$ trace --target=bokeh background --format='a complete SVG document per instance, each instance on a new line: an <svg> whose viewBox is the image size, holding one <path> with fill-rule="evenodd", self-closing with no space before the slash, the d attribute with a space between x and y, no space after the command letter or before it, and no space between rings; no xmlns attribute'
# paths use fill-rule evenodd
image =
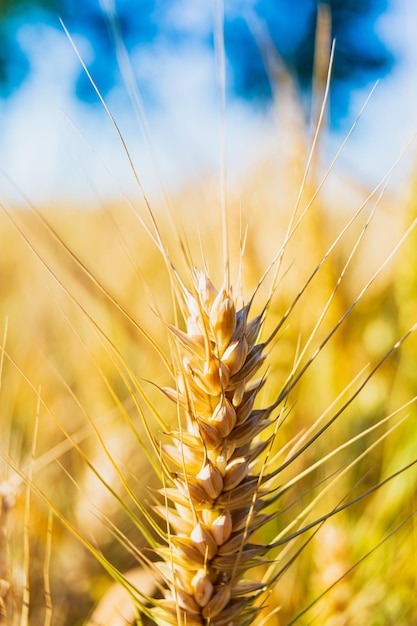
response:
<svg viewBox="0 0 417 626"><path fill-rule="evenodd" d="M219 209L222 136L226 138L229 212L232 226L232 268L236 277L244 228L248 226L243 268L246 301L283 241L304 173L323 87L313 71L318 4L306 0L225 2L226 118L221 126L214 43L215 3L190 0L96 2L63 0L0 2L0 198L7 211L0 213L0 322L3 339L0 363L0 482L13 496L7 527L10 559L0 547L0 578L9 576L18 623L26 581L30 580L30 625L83 626L112 583L110 576L81 541L65 528L65 519L123 573L138 565L137 557L114 537L118 533L140 549L145 542L137 526L138 514L120 480L120 474L139 499L149 503L148 485L159 486L146 455L147 441L135 400L142 402L141 388L165 421L176 414L157 388L172 382L135 323L147 330L161 348L168 351L168 340L155 312L172 321L171 288L159 253L141 225L147 211L119 139L61 25L61 17L87 67L115 117L176 266L188 277L178 236L186 237L194 262L202 266L200 244L217 285L222 279ZM337 38L328 112L299 206L300 212L315 200L287 248L278 289L268 316L269 331L279 321L342 228L361 205L364 210L321 268L290 316L270 355L270 386L265 385L265 404L277 393L303 347L305 363L387 257L415 216L415 152L412 145L386 192L368 197L417 128L416 4L412 2L342 0L322 4L332 32L325 32L325 44ZM332 626L408 626L416 622L416 472L413 468L324 525L286 571L270 599L271 608L282 607L267 623L283 626L313 602L299 623ZM363 368L374 366L417 319L417 241L414 233L375 281L296 386L288 405L292 408L277 437L277 452L299 439L325 411L335 412L343 402L339 397ZM284 496L281 515L261 539L267 543L320 495L309 521L389 477L416 458L417 438L415 407L411 404L321 466ZM377 423L417 394L416 339L412 337L383 364L338 421L282 477L283 483ZM115 23L128 50L146 116L138 120L122 79L131 66L119 64L107 21ZM317 197L320 180L375 82L381 81L341 156ZM25 485L12 466L33 474L35 485L57 509L51 534L47 532L48 508L42 498L33 494L28 513ZM286 567L305 537L276 555ZM151 410L146 415L158 439L164 436ZM310 335L331 297L331 304L310 343ZM253 307L261 308L269 287L266 283ZM326 492L323 487L334 476L342 478ZM168 202L162 201L160 178L166 185ZM51 611L44 590L51 582ZM376 204L377 211L369 226L366 222ZM48 561L48 541L52 536L52 557ZM342 469L359 458L343 476Z"/></svg>
<svg viewBox="0 0 417 626"><path fill-rule="evenodd" d="M120 186L131 191L134 184L114 132L58 20L62 18L90 72L119 123L149 193L158 189L157 174L123 86L114 48L104 16L117 16L118 27L131 59L145 109L158 166L166 183L174 187L193 177L218 170L218 121L219 113L213 45L215 3L186 0L101 0L3 0L0 7L0 165L35 202L67 198L97 202L97 197L117 194L116 187L97 165L88 152L87 143L100 153ZM331 15L331 37L336 39L328 124L331 129L328 151L333 154L376 81L383 79L367 108L359 137L353 137L343 159L345 169L367 184L375 183L391 163L391 158L409 138L416 125L417 65L416 37L417 11L413 1L333 0L323 4ZM240 179L256 158L268 149L271 101L279 96L283 81L281 59L298 89L307 121L312 114L311 96L316 20L319 3L312 0L258 0L225 1L225 41L227 61L228 143L230 174ZM284 148L287 138L279 136L275 138ZM19 197L10 189L12 199ZM84 140L76 134L74 124Z"/></svg>

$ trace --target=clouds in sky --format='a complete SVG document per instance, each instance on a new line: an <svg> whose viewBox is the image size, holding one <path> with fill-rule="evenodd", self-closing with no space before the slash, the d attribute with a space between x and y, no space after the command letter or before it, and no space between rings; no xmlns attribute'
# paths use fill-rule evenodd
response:
<svg viewBox="0 0 417 626"><path fill-rule="evenodd" d="M59 200L102 201L123 191L135 193L134 181L116 133L102 106L84 104L73 96L81 67L64 33L46 26L27 24L19 31L20 42L29 57L31 68L30 76L10 98L0 103L0 166L33 201L39 204ZM105 98L116 118L146 190L152 193L158 188L157 168L169 188L178 187L193 177L218 172L220 131L215 59L210 48L197 42L210 34L212 19L211 10L197 11L195 2L182 0L175 4L169 17L172 26L194 32L197 37L164 45L163 40L149 48L141 46L132 54L132 62L139 77L139 85L146 95L146 114L156 166L146 138L126 94L119 84ZM370 181L379 179L395 157L399 148L417 127L417 44L413 26L417 16L417 9L413 0L405 0L401 3L392 3L391 9L376 25L387 44L398 56L399 62L392 73L382 81L370 103L344 162L358 176ZM228 101L226 122L230 177L238 179L257 158L281 147L284 152L289 146L284 127L271 126L273 117L240 99ZM76 45L88 65L96 52L84 37L76 36ZM369 88L352 96L352 110L358 110ZM19 196L10 186L3 189L14 202ZM331 147L342 138L334 136Z"/></svg>

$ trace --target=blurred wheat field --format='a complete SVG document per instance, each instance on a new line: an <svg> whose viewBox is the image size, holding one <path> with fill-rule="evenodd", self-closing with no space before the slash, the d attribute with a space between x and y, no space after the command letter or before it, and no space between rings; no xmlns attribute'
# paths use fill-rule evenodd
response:
<svg viewBox="0 0 417 626"><path fill-rule="evenodd" d="M133 555L124 554L107 525L99 521L99 511L138 547L142 542L116 500L99 484L54 420L60 423L117 492L121 488L93 430L95 425L133 489L146 499L146 488L153 480L149 464L117 410L109 385L140 429L139 420L115 362L103 340L76 303L80 303L110 339L137 376L163 384L165 375L138 331L63 251L30 213L12 215L65 287L61 288L4 215L1 230L2 320L9 319L2 371L2 442L17 464L26 469L30 464L36 414L40 417L33 465L34 481L55 505L124 572L134 564ZM349 569L415 509L415 471L409 471L322 527L275 588L270 602L282 609L267 623L285 624L303 607L316 598L341 574L343 580L324 596L301 623L308 623L316 613L318 623L411 624L415 617L415 532L412 518L352 573ZM367 362L376 362L413 320L414 245L411 238L386 275L382 275L298 386L291 412L282 428L276 445L282 446L308 428ZM172 316L169 287L157 252L123 207L112 207L109 212L59 211L48 216L71 248L132 318L162 334L152 308L153 300L166 317ZM412 397L415 390L415 339L411 340L378 371L346 413L300 463L299 471ZM54 624L80 624L109 582L100 567L58 523L54 523L52 559L50 563ZM416 458L415 409L411 405L408 419L326 495L313 514L318 515L348 495L375 483ZM312 211L299 242L293 242L294 254L271 312L272 320L281 316L327 248L341 218L320 205ZM273 352L270 375L281 382L291 368L298 342L305 339L322 309L347 254L342 250L324 266ZM265 182L249 188L246 197L262 205L262 213L248 201L248 241L245 253L245 289L251 290L274 253L281 227L275 208L264 205ZM30 512L30 555L31 624L43 623L44 607L42 573L45 556L47 507L34 496ZM329 331L368 276L371 260L365 252L356 262L334 299L322 332ZM17 599L24 561L20 550L24 512L24 484L19 484L10 517L12 579ZM334 471L365 450L376 439L373 433L331 463ZM204 229L203 245L208 262L218 271L218 261L206 252L218 250L215 223ZM317 476L288 499L288 505L316 489ZM152 402L163 403L158 390L147 387ZM13 472L2 465L3 480L14 484ZM376 228L369 248L377 245L380 234ZM292 509L283 506L283 516L292 516ZM43 404L38 408L37 393L41 393Z"/></svg>
<svg viewBox="0 0 417 626"><path fill-rule="evenodd" d="M263 332L267 337L281 320L285 322L268 350L267 383L260 394L263 407L274 401L279 390L294 379L270 454L270 465L283 463L275 488L289 485L275 505L280 512L258 534L258 542L272 544L284 529L287 538L255 572L261 579L272 563L281 569L257 625L318 624L330 626L407 626L417 622L416 519L416 337L412 333L397 347L393 348L417 321L417 240L413 230L385 267L385 262L415 218L415 189L412 182L402 194L357 189L348 202L343 196L315 194L321 182L318 173L307 178L295 220L304 215L288 242L285 237L303 177L309 149L303 132L295 130L284 172L271 161L260 163L247 177L242 189L227 196L231 272L238 301L245 304L257 289L252 312L260 313L274 286ZM102 618L90 617L118 575L144 565L139 555L152 558L140 525L144 522L128 491L150 508L154 491L161 487L147 436L145 422L158 442L164 442L164 425L176 424L177 412L160 390L172 381L152 342L166 355L171 346L167 328L179 315L161 253L146 231L153 224L141 199L133 207L121 202L92 212L83 208L7 208L0 216L0 317L4 330L1 355L0 430L2 521L0 572L5 624L122 626L119 606ZM220 287L223 273L221 203L217 182L207 181L202 190L188 186L170 198L170 206L151 206L170 260L184 280L189 282L192 266L209 267L211 279ZM284 462L334 414L336 420L288 467ZM275 286L273 278L277 261L261 285L260 280L285 241L285 249ZM345 226L363 203L364 207L344 233ZM122 608L132 615L128 596Z"/></svg>

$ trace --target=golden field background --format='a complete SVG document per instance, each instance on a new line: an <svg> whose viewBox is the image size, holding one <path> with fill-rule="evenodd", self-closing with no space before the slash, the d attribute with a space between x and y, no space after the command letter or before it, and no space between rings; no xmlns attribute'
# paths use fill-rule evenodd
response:
<svg viewBox="0 0 417 626"><path fill-rule="evenodd" d="M11 507L5 525L8 550L1 553L1 577L12 582L7 598L15 604L15 624L19 623L26 580L30 590L28 624L85 625L94 605L102 598L112 581L98 561L64 523L65 519L122 573L136 565L133 547L141 549L146 543L135 523L137 514L122 485L120 474L140 500L149 500L149 488L159 486L147 454L146 435L136 398L157 438L165 438L156 414L169 424L176 413L158 388L171 384L167 370L142 330L167 354L169 345L165 324L174 320L170 283L161 255L140 222L151 223L141 198L132 206L122 202L99 210L59 207L36 210L7 207L0 215L0 320L4 329L0 397L1 481ZM280 609L264 623L286 625L313 602L313 606L297 619L296 624L406 626L417 622L416 521L416 470L415 466L275 553L285 569L270 597L269 607ZM328 417L336 413L372 369L417 320L417 235L413 231L397 254L372 283L344 321L315 358L293 390L287 416L278 432L274 453L285 456L309 428L319 431L319 417L329 408ZM308 341L299 369L306 363L387 257L417 213L413 181L399 193L385 192L369 225L365 226L379 194L374 194L312 280L284 324L270 352L268 378L262 402L273 401ZM269 530L271 538L315 502L304 520L308 523L366 491L417 458L416 403L410 404L376 429L351 444L288 490L279 505L282 512ZM280 173L272 162L260 162L237 194L231 191L228 198L230 251L237 298L246 302L282 245L301 181L306 154L301 149ZM378 369L337 420L276 480L279 486L410 401L417 392L416 339L412 334ZM337 235L370 193L349 180L337 193L317 196L286 247L277 287L270 304L265 335L279 322ZM222 280L220 201L216 182L206 181L203 187L189 186L170 199L170 207L152 205L169 256L187 283L190 270L181 248L182 241L195 267L206 263L217 288ZM309 205L320 179L313 173L304 189L297 216ZM254 308L260 311L272 285L272 272L257 293ZM341 274L342 278L324 318L310 342L312 332ZM52 534L48 533L48 500L54 508ZM345 264L357 241L359 245L345 272ZM238 279L242 246L242 289ZM29 500L26 484L35 485Z"/></svg>

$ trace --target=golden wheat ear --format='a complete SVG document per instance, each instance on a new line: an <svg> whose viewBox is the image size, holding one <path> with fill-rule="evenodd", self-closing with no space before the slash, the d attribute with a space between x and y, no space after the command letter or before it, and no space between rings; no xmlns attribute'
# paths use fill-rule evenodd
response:
<svg viewBox="0 0 417 626"><path fill-rule="evenodd" d="M13 581L11 557L10 533L9 522L10 514L15 504L16 494L16 486L12 480L8 479L11 469L6 466L1 468L0 472L0 624L3 626L8 626L12 624L14 603ZM6 317L4 333L0 353L0 391L3 383L3 374L5 347L7 335L8 322ZM6 434L2 432L3 437Z"/></svg>
<svg viewBox="0 0 417 626"><path fill-rule="evenodd" d="M163 447L163 459L172 466L169 483L161 489L162 503L155 509L168 524L169 547L163 546L156 550L162 560L155 563L165 581L166 591L163 599L156 602L151 613L157 624L212 624L216 626L230 623L251 624L258 610L254 605L254 599L264 587L262 581L248 581L245 576L265 552L265 547L249 542L254 530L260 526L264 518L260 512L262 505L258 474L251 471L259 455L269 443L267 438L260 446L252 440L269 425L270 409L253 409L255 401L264 381L254 377L264 363L263 344L258 343L263 317L248 318L248 306L238 310L230 288L223 286L217 291L206 272L195 272L193 288L184 294L182 306L186 330L170 329L175 345L173 369L177 386L164 392L178 404L179 428L169 433L170 443Z"/></svg>
<svg viewBox="0 0 417 626"><path fill-rule="evenodd" d="M10 565L8 561L9 550L8 531L7 525L9 513L13 505L14 493L10 489L8 483L0 483L0 624L6 626L12 623L12 610L13 606Z"/></svg>

